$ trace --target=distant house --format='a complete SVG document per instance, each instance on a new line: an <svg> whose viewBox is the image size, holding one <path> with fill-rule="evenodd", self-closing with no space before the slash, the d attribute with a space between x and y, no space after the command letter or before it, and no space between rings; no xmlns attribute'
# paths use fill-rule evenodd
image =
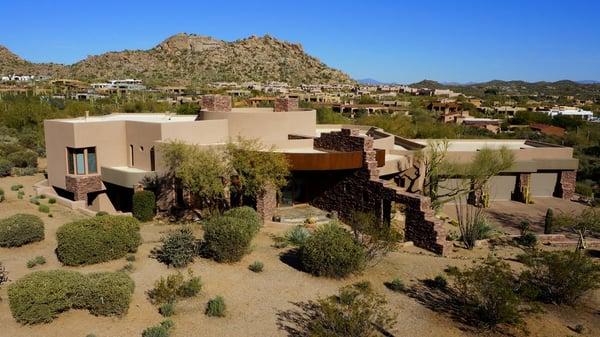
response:
<svg viewBox="0 0 600 337"><path fill-rule="evenodd" d="M593 119L594 114L590 111L584 110L580 108L563 106L554 107L547 111L540 111L552 117L561 116L566 116L578 118L585 120Z"/></svg>
<svg viewBox="0 0 600 337"><path fill-rule="evenodd" d="M531 130L547 135L554 136L563 137L565 134L565 129L560 127L544 124L538 123L536 124L532 124L529 126Z"/></svg>
<svg viewBox="0 0 600 337"><path fill-rule="evenodd" d="M489 131L495 134L499 133L501 129L501 123L499 119L481 118L463 118L456 121L463 125L484 129Z"/></svg>

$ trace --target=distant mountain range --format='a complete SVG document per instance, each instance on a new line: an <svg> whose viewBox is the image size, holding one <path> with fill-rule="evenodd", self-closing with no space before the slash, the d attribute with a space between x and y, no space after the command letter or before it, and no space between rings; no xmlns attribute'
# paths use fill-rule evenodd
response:
<svg viewBox="0 0 600 337"><path fill-rule="evenodd" d="M228 42L204 36L181 33L168 38L150 50L128 50L116 52L108 52L100 55L90 56L83 60L71 65L48 63L33 63L20 58L5 47L0 46L0 74L27 74L46 75L92 81L96 81L120 78L139 78L151 84L174 84L191 85L219 81L234 81L238 82L253 81L283 81L291 84L310 83L355 83L348 75L338 70L329 67L316 58L305 53L301 45L279 40L267 35L262 37L253 36L232 42Z"/></svg>

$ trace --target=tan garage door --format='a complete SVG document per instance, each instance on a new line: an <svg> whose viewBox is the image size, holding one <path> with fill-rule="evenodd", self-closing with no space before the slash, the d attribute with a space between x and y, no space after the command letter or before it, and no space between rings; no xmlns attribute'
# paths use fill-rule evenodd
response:
<svg viewBox="0 0 600 337"><path fill-rule="evenodd" d="M530 192L532 196L541 197L549 197L553 196L554 191L557 179L557 173L531 173L531 179L530 183L531 185Z"/></svg>
<svg viewBox="0 0 600 337"><path fill-rule="evenodd" d="M495 176L491 178L488 184L489 188L490 200L510 200L513 192L515 188L516 180L516 176L506 175L508 176Z"/></svg>

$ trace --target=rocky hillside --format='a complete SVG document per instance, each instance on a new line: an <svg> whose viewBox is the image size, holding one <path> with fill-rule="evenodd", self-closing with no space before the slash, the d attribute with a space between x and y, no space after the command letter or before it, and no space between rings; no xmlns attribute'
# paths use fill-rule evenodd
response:
<svg viewBox="0 0 600 337"><path fill-rule="evenodd" d="M278 40L269 36L259 37L254 36L232 42L227 42L207 37L182 33L172 36L150 50L143 50L112 52L89 57L72 65L65 66L52 64L34 64L23 60L3 47L0 50L0 74L9 73L44 73L53 76L65 76L81 80L94 81L128 77L140 78L152 84L176 84L189 85L206 83L216 81L235 81L239 82L250 81L283 81L291 84L316 83L352 82L349 76L338 70L329 67L317 59L305 53L301 45Z"/></svg>

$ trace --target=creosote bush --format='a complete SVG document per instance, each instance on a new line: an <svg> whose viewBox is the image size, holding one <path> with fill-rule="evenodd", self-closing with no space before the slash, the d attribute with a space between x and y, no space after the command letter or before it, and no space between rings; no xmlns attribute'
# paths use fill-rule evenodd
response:
<svg viewBox="0 0 600 337"><path fill-rule="evenodd" d="M165 320L164 320L158 325L147 328L142 332L142 337L169 337L171 334L172 329L174 325L173 321L169 319Z"/></svg>
<svg viewBox="0 0 600 337"><path fill-rule="evenodd" d="M44 204L40 204L38 207L38 211L44 213L49 213L50 211L50 210L49 206Z"/></svg>
<svg viewBox="0 0 600 337"><path fill-rule="evenodd" d="M344 229L336 222L331 222L317 228L314 232L299 249L299 258L303 268L308 272L316 276L324 276L337 278L341 278L360 270L365 266L366 258L364 249L354 238L351 233Z"/></svg>
<svg viewBox="0 0 600 337"><path fill-rule="evenodd" d="M592 258L578 251L573 252L569 251L558 251L554 252L536 252L521 260L530 268L520 273L521 292L528 298L548 303L567 304L575 304L583 295L589 291L600 288L600 264L594 262Z"/></svg>
<svg viewBox="0 0 600 337"><path fill-rule="evenodd" d="M161 262L173 267L178 268L184 267L193 262L194 258L197 254L198 250L198 243L190 227L183 227L168 234L161 239L162 245L152 251L152 255Z"/></svg>
<svg viewBox="0 0 600 337"><path fill-rule="evenodd" d="M362 282L340 288L337 295L321 298L314 302L310 302L305 306L298 325L303 335L314 336L347 337L372 337L384 335L394 325L396 318L391 312L385 297L375 292L369 282Z"/></svg>
<svg viewBox="0 0 600 337"><path fill-rule="evenodd" d="M214 298L209 300L206 307L205 314L210 317L224 317L226 312L226 306L224 298L221 296L217 296Z"/></svg>
<svg viewBox="0 0 600 337"><path fill-rule="evenodd" d="M153 219L155 214L156 203L156 199L154 193L150 191L139 191L134 193L132 203L132 213L135 218L143 222L149 221Z"/></svg>
<svg viewBox="0 0 600 337"><path fill-rule="evenodd" d="M39 271L31 273L11 284L8 288L9 305L13 316L17 322L24 324L50 323L60 313L72 309L87 309L92 314L102 316L118 316L127 312L135 284L127 274L116 272L103 272L87 274L83 274L73 271L52 270L54 271Z"/></svg>
<svg viewBox="0 0 600 337"><path fill-rule="evenodd" d="M36 266L45 264L46 262L46 260L44 256L36 256L35 258L28 260L26 266L31 269L32 268Z"/></svg>
<svg viewBox="0 0 600 337"><path fill-rule="evenodd" d="M159 313L164 317L169 317L175 314L175 303L173 302L167 302L169 303L165 303L159 306Z"/></svg>
<svg viewBox="0 0 600 337"><path fill-rule="evenodd" d="M139 223L135 218L127 216L113 216L108 215L99 217L93 217L63 225L57 230L57 239L58 245L56 250L58 258L64 265L82 265L98 263L121 258L126 256L127 254L136 252L141 240Z"/></svg>
<svg viewBox="0 0 600 337"><path fill-rule="evenodd" d="M263 263L259 261L256 261L249 265L249 270L254 271L252 272L258 273L262 272L264 268L264 264Z"/></svg>
<svg viewBox="0 0 600 337"><path fill-rule="evenodd" d="M40 241L44 239L44 223L38 216L27 214L17 214L0 220L0 247L18 247L30 243Z"/></svg>
<svg viewBox="0 0 600 337"><path fill-rule="evenodd" d="M179 298L186 298L196 296L201 291L202 285L200 277L193 276L193 271L189 270L187 279L179 272L175 274L168 275L167 277L162 277L154 283L154 288L148 291L148 296L153 304L159 305L166 303L174 303Z"/></svg>
<svg viewBox="0 0 600 337"><path fill-rule="evenodd" d="M241 207L224 213L224 215L212 218L204 224L204 239L201 252L218 262L237 262L249 251L252 240L259 230L260 226L256 212L248 207Z"/></svg>

